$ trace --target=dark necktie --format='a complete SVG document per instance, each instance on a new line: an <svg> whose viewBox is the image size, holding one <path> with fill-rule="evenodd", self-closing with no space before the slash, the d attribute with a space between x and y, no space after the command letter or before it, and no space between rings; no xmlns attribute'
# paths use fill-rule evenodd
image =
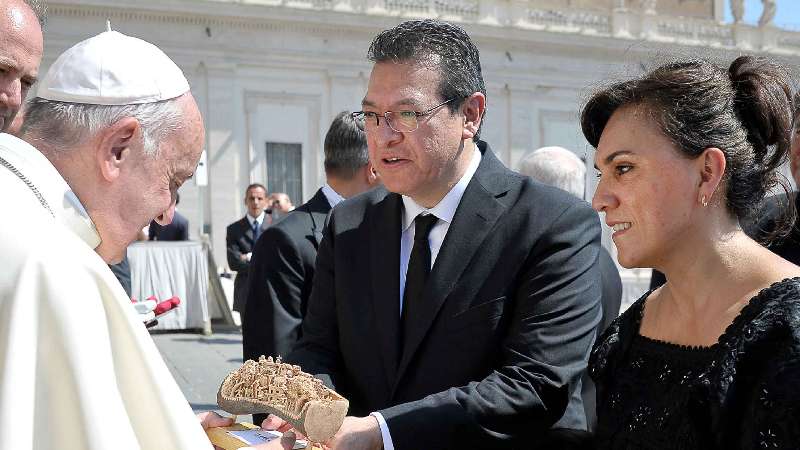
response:
<svg viewBox="0 0 800 450"><path fill-rule="evenodd" d="M260 233L260 226L258 220L254 220L253 223L253 244L255 245L259 237Z"/></svg>
<svg viewBox="0 0 800 450"><path fill-rule="evenodd" d="M439 221L435 215L418 215L415 219L415 231L414 242L407 269L400 328L399 351L398 356L402 358L404 342L413 326L419 312L419 304L424 293L424 289L431 267L431 255L428 237L431 229Z"/></svg>

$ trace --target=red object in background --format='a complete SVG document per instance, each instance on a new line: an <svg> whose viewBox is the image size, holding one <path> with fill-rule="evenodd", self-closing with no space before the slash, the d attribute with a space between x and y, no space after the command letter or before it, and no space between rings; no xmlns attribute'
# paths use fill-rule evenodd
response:
<svg viewBox="0 0 800 450"><path fill-rule="evenodd" d="M164 313L170 310L173 306L171 300L166 300L157 304L156 308L154 310L155 315L159 315Z"/></svg>
<svg viewBox="0 0 800 450"><path fill-rule="evenodd" d="M146 299L149 300L153 300L157 302L157 305L153 311L156 316L160 315L178 306L181 302L180 297L174 296L166 300L159 302L157 298L153 294Z"/></svg>

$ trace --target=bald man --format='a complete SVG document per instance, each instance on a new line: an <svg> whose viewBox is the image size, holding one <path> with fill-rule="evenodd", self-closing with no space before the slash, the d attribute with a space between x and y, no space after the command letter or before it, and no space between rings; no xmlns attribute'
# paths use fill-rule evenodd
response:
<svg viewBox="0 0 800 450"><path fill-rule="evenodd" d="M16 116L31 86L36 82L43 51L43 42L42 27L45 17L45 9L42 3L37 0L0 0L0 132L10 132Z"/></svg>

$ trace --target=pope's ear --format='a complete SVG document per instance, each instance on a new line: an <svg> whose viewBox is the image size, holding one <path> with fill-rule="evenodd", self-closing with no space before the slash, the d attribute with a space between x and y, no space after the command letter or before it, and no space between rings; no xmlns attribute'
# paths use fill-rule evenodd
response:
<svg viewBox="0 0 800 450"><path fill-rule="evenodd" d="M96 158L102 174L106 181L112 181L119 177L120 173L121 167L133 157L133 153L131 146L140 130L140 125L137 119L130 117L126 117L101 130L96 137Z"/></svg>

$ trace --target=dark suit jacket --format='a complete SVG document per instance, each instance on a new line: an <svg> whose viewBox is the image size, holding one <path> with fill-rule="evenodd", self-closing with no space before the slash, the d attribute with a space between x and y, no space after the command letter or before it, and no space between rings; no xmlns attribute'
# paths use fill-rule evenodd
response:
<svg viewBox="0 0 800 450"><path fill-rule="evenodd" d="M408 317L414 327L405 337L403 359L398 358L399 298L399 273L402 197L380 188L342 202L330 214L317 257L314 285L303 324L301 340L287 359L322 378L350 400L350 415L364 415L377 410L385 417L396 449L485 448L534 448L550 427L586 428L579 383L601 315L597 261L600 244L599 218L588 204L560 190L540 184L505 168L484 142L480 143L483 158L464 194L433 267L416 317Z"/></svg>
<svg viewBox="0 0 800 450"><path fill-rule="evenodd" d="M301 335L301 323L305 313L312 286L315 260L326 216L332 207L320 188L311 200L296 209L270 227L261 235L254 249L249 272L250 282L242 326L244 359L257 360L260 355L270 356L287 356ZM253 423L260 424L267 415L255 415Z"/></svg>
<svg viewBox="0 0 800 450"><path fill-rule="evenodd" d="M131 272L128 258L126 253L120 262L114 265L109 265L109 267L122 286L128 296L130 297L132 292L131 287Z"/></svg>
<svg viewBox="0 0 800 450"><path fill-rule="evenodd" d="M599 323L596 336L599 337L616 317L619 315L621 305L622 289L622 284L618 269L611 256L605 248L601 248L598 263L598 267L600 271L601 279L602 298L601 299L603 309L601 322ZM593 431L596 424L596 390L593 382L586 372L582 379L582 394L587 421L588 428Z"/></svg>
<svg viewBox="0 0 800 450"><path fill-rule="evenodd" d="M234 283L234 297L233 310L242 313L244 309L247 297L248 278L250 262L245 262L240 259L242 254L251 253L255 243L252 229L246 216L229 225L226 230L227 259L230 269L236 271L237 273ZM263 222L260 226L263 233L271 224L272 219L269 211L266 211Z"/></svg>
<svg viewBox="0 0 800 450"><path fill-rule="evenodd" d="M273 356L287 356L300 336L300 327L311 291L316 256L326 216L331 207L321 189L311 200L296 209L267 229L259 239L254 250L249 272L250 283L243 325L243 354L245 359L257 359L260 355Z"/></svg>
<svg viewBox="0 0 800 450"><path fill-rule="evenodd" d="M151 222L148 233L150 240L167 241L184 241L189 240L189 231L188 220L183 216L179 212L175 211L173 219L169 225L163 226L154 221Z"/></svg>

